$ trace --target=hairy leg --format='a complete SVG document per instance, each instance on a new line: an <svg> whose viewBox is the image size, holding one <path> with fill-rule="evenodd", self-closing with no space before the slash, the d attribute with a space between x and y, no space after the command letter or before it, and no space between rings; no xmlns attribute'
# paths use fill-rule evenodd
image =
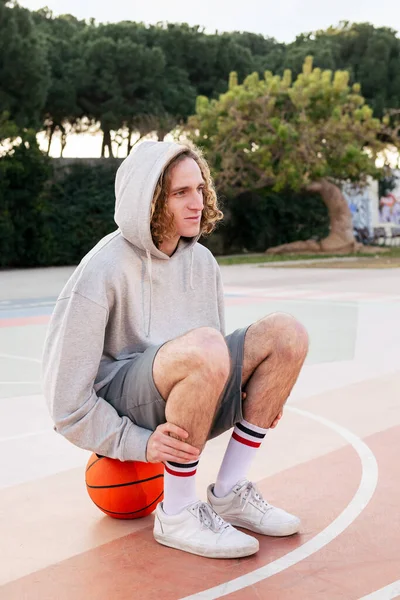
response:
<svg viewBox="0 0 400 600"><path fill-rule="evenodd" d="M308 335L303 325L290 315L283 313L274 313L253 324L247 331L244 346L244 357L242 383L246 398L243 403L244 419L253 424L266 429L270 427L282 409L298 377L308 351Z"/></svg>
<svg viewBox="0 0 400 600"><path fill-rule="evenodd" d="M226 382L230 371L230 359L229 352L223 337L218 331L207 327L193 330L182 336L165 344L159 351L156 356L153 367L153 374L155 385L166 402L166 421L180 427L189 433L189 437L184 441L201 450L204 446Z"/></svg>

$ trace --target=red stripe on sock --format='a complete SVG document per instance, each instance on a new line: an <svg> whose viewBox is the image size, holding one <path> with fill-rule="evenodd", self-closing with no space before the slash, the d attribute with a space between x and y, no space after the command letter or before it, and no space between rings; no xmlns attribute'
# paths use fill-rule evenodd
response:
<svg viewBox="0 0 400 600"><path fill-rule="evenodd" d="M164 467L167 472L172 475L180 477L187 477L195 475L197 469L194 470L189 472L182 472L174 471L168 468L168 467L165 463Z"/></svg>
<svg viewBox="0 0 400 600"><path fill-rule="evenodd" d="M243 438L240 436L234 431L232 434L233 439L234 439L240 443L244 444L248 446L256 448L260 447L261 443L262 442L253 442L244 438Z"/></svg>

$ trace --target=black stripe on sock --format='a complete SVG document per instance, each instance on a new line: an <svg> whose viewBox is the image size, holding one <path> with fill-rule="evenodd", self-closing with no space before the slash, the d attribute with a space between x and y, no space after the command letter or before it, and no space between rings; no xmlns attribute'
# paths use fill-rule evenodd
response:
<svg viewBox="0 0 400 600"><path fill-rule="evenodd" d="M256 438L263 439L265 436L265 434L260 433L250 429L240 423L236 423L236 427L243 432Z"/></svg>
<svg viewBox="0 0 400 600"><path fill-rule="evenodd" d="M192 468L197 466L199 461L192 463L187 464L189 463L182 464L169 461L167 461L168 464L174 467L179 468Z"/></svg>

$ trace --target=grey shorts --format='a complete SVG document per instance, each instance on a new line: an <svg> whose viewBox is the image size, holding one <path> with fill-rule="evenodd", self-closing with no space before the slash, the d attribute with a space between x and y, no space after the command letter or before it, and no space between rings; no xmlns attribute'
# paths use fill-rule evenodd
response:
<svg viewBox="0 0 400 600"><path fill-rule="evenodd" d="M116 409L120 416L127 416L138 426L154 431L158 425L165 423L165 401L156 388L153 377L153 362L162 344L148 348L145 352L134 357L131 362L123 366L111 381L97 392L99 396L105 399ZM231 371L223 393L221 402L210 431L209 439L213 438L233 427L235 423L243 419L242 408L242 375L245 335L248 327L236 330L225 338L231 357Z"/></svg>

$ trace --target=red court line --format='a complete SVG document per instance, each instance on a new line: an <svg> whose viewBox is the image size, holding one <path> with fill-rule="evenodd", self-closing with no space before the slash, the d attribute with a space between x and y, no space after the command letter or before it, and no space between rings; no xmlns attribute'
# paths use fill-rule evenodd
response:
<svg viewBox="0 0 400 600"><path fill-rule="evenodd" d="M0 318L0 328L14 327L21 326L31 325L46 324L50 321L50 315L38 315L36 316L27 317L11 318Z"/></svg>
<svg viewBox="0 0 400 600"><path fill-rule="evenodd" d="M244 305L264 303L273 300L295 301L305 299L313 299L314 292L311 293L305 292L300 296L268 296L246 295L246 291L244 289L243 296L234 297L228 296L225 300L225 305L227 306ZM46 324L50 321L51 315L39 315L35 316L10 318L0 318L0 328L24 326ZM351 301L359 299L356 295L353 297L344 298L343 300ZM329 300L329 297L317 298L315 299L322 299Z"/></svg>
<svg viewBox="0 0 400 600"><path fill-rule="evenodd" d="M14 327L23 326L46 324L50 321L51 315L39 315L35 316L24 317L4 318L0 318L0 328ZM263 303L268 299L264 298L241 297L237 298L228 298L225 302L226 306L229 306L239 304L250 304Z"/></svg>

